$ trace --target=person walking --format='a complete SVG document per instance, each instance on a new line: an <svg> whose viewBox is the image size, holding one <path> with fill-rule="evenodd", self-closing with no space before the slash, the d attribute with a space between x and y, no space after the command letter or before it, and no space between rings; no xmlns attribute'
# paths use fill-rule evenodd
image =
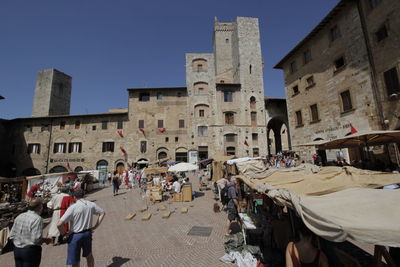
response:
<svg viewBox="0 0 400 267"><path fill-rule="evenodd" d="M114 174L112 178L113 191L113 195L116 196L118 193L120 183L118 175L118 172L116 171L114 171Z"/></svg>
<svg viewBox="0 0 400 267"><path fill-rule="evenodd" d="M69 223L70 229L68 233L65 233L69 238L67 256L67 266L79 267L80 263L80 254L82 249L82 256L86 258L88 267L94 267L94 259L92 251L92 232L100 225L104 218L105 214L104 210L94 203L90 201L83 199L84 195L83 190L77 190L74 195L77 201L69 207L58 223L58 228L62 234L64 231L63 223ZM98 215L95 225L93 227L93 215Z"/></svg>
<svg viewBox="0 0 400 267"><path fill-rule="evenodd" d="M57 227L57 224L60 218L61 208L62 201L65 196L70 197L67 193L67 189L66 187L63 187L59 188L60 192L57 192L51 199L47 204L48 208L53 210L52 218L50 224L50 226L48 232L48 237L52 238L53 242L53 245L58 245L60 242L60 233Z"/></svg>
<svg viewBox="0 0 400 267"><path fill-rule="evenodd" d="M238 194L236 186L237 186L237 182L235 177L228 178L229 180L229 184L227 185L228 193L227 193L229 201L227 205L228 217L226 228L227 232L226 231L226 236L230 236L231 232L231 227L232 221L237 221L237 223L239 223L238 218L239 217L238 213L240 210L240 208L238 200Z"/></svg>
<svg viewBox="0 0 400 267"><path fill-rule="evenodd" d="M51 238L42 238L43 230L43 222L41 216L40 216L43 210L43 201L39 198L35 198L30 201L28 207L28 211L17 216L12 227L9 238L13 240L15 265L17 267L36 267L40 266L42 250L41 245L44 243L48 244L51 242Z"/></svg>

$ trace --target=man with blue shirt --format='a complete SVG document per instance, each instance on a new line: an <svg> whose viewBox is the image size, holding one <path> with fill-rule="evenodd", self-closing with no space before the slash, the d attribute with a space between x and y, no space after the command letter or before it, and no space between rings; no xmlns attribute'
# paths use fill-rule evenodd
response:
<svg viewBox="0 0 400 267"><path fill-rule="evenodd" d="M70 237L68 243L67 264L69 266L78 267L80 264L80 254L82 249L82 256L87 258L87 267L94 267L94 258L92 252L92 231L96 229L101 223L106 213L96 204L90 201L83 199L84 193L82 189L75 191L74 195L77 201L69 207L58 223L58 228L62 234L64 231L63 223L69 223L69 232L65 234ZM94 226L92 227L93 215L98 215L97 220Z"/></svg>

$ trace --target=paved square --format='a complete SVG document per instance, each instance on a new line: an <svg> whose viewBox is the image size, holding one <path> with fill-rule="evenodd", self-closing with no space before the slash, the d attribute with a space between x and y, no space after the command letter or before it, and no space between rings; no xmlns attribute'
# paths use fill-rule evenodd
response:
<svg viewBox="0 0 400 267"><path fill-rule="evenodd" d="M213 213L213 206L214 202L212 191L205 191L203 195L190 202L172 202L166 201L161 203L151 204L141 197L137 189L130 191L122 189L119 196L113 197L112 189L108 187L88 195L87 199L94 201L105 210L106 215L102 224L95 232L93 236L93 252L97 266L172 266L176 267L199 266L230 266L219 261L220 257L224 255L224 228L226 221L226 213ZM41 266L47 267L58 266L65 266L67 245L55 246L43 245L42 261ZM209 236L187 235L193 226L206 227L213 227ZM1 267L14 267L13 253L9 252L0 256ZM166 212L159 209L164 204L171 213L169 219L163 219L162 215ZM142 221L140 217L150 212L152 215L149 221ZM123 220L130 213L138 214L131 220ZM149 209L143 213L138 210L148 203ZM182 207L188 207L188 213L180 213ZM86 261L82 260L81 266L86 266Z"/></svg>

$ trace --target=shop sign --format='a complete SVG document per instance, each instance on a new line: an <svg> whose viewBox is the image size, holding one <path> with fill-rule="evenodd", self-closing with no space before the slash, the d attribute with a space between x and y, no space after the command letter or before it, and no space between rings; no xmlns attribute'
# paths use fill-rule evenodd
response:
<svg viewBox="0 0 400 267"><path fill-rule="evenodd" d="M62 159L52 159L51 157L50 162L53 163L61 163L76 162L84 162L84 159L83 158L73 159L75 158L70 159L66 158Z"/></svg>
<svg viewBox="0 0 400 267"><path fill-rule="evenodd" d="M315 132L315 134L328 133L337 131L341 129L345 129L350 127L351 124L349 123L344 125L339 126L331 127L324 129L320 129Z"/></svg>

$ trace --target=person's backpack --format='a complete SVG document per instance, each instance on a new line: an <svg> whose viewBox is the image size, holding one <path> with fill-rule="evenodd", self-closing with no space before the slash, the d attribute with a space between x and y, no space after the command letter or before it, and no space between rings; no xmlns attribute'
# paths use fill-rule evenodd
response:
<svg viewBox="0 0 400 267"><path fill-rule="evenodd" d="M230 199L228 196L228 187L230 187L230 185L226 185L221 191L221 202L223 205L227 205Z"/></svg>

